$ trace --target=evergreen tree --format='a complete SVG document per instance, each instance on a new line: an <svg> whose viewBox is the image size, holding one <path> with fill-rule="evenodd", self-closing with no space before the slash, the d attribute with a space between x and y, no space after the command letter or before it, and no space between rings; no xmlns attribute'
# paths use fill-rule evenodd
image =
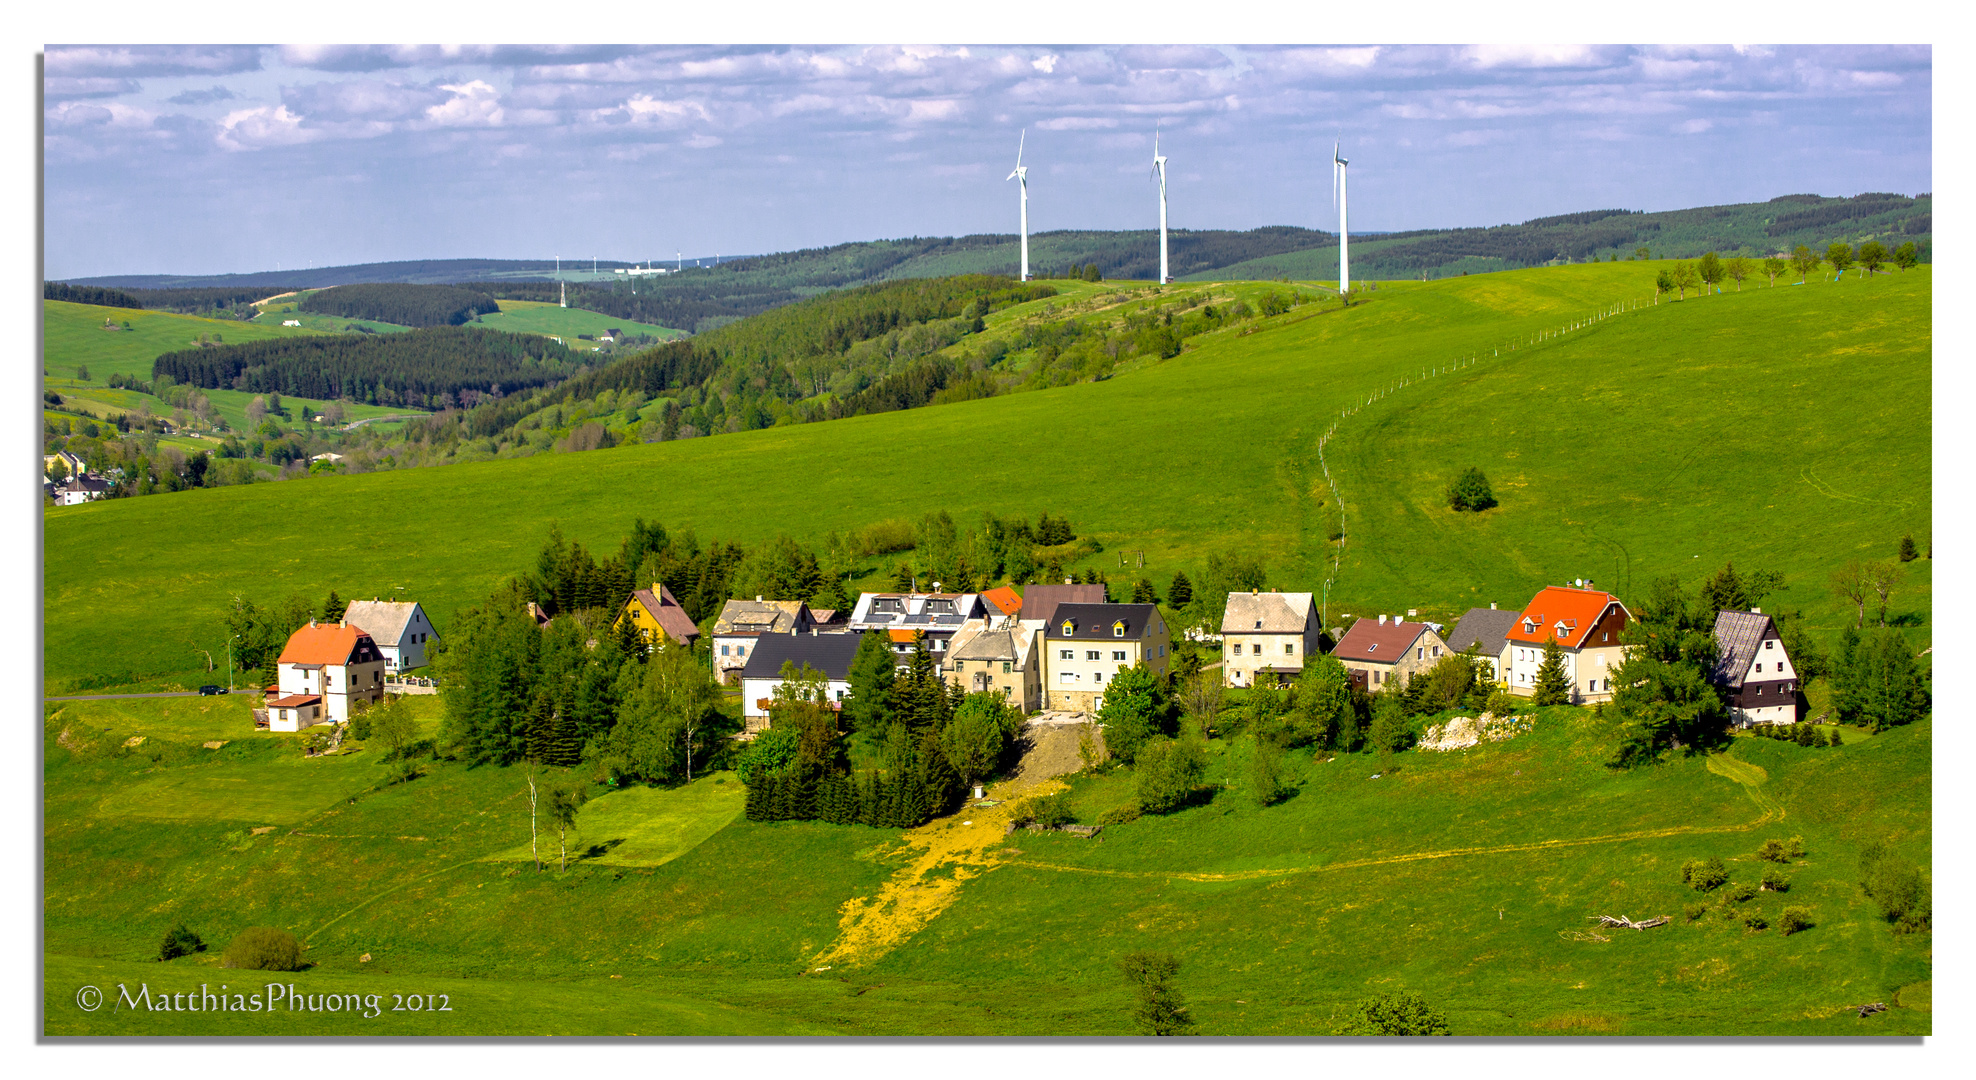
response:
<svg viewBox="0 0 1976 1080"><path fill-rule="evenodd" d="M341 599L333 588L325 599L321 612L321 621L325 623L336 623L342 620L347 609L347 602Z"/></svg>
<svg viewBox="0 0 1976 1080"><path fill-rule="evenodd" d="M1534 688L1533 705L1540 706L1569 704L1571 696L1571 687L1565 671L1563 655L1554 638L1547 637Z"/></svg>
<svg viewBox="0 0 1976 1080"><path fill-rule="evenodd" d="M906 562L900 562L896 567L889 582L891 590L895 592L906 592L912 590L915 586L915 576L912 565Z"/></svg>
<svg viewBox="0 0 1976 1080"><path fill-rule="evenodd" d="M1148 579L1142 577L1134 586L1131 602L1137 604L1154 604L1158 602L1158 595L1152 582Z"/></svg>
<svg viewBox="0 0 1976 1080"><path fill-rule="evenodd" d="M1167 593L1167 607L1177 611L1186 608L1193 598L1193 588L1191 582L1183 571L1176 571Z"/></svg>
<svg viewBox="0 0 1976 1080"><path fill-rule="evenodd" d="M874 736L883 732L891 721L893 705L893 688L896 676L896 660L890 647L888 635L882 632L871 632L863 635L849 671L850 694L843 703L843 716L854 731Z"/></svg>
<svg viewBox="0 0 1976 1080"><path fill-rule="evenodd" d="M1902 563L1914 561L1919 555L1912 534L1903 536L1899 546L1898 557Z"/></svg>
<svg viewBox="0 0 1976 1080"><path fill-rule="evenodd" d="M1921 672L1906 637L1894 628L1874 631L1864 642L1858 664L1862 674L1860 714L1872 731L1879 732L1923 718L1928 708L1928 695Z"/></svg>

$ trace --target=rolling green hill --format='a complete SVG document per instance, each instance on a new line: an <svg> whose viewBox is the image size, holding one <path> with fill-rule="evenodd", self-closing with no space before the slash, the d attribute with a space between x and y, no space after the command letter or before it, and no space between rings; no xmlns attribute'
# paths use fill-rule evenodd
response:
<svg viewBox="0 0 1976 1080"><path fill-rule="evenodd" d="M579 334L599 336L614 328L623 330L626 334L650 336L663 341L687 336L684 331L619 319L597 312L574 307L564 308L552 302L501 300L499 312L481 315L474 323L490 329L541 334L560 337L573 349L591 347L576 340Z"/></svg>
<svg viewBox="0 0 1976 1080"><path fill-rule="evenodd" d="M151 360L164 352L196 346L201 334L218 335L229 344L288 337L313 332L297 328L210 319L151 310L104 307L43 300L43 330L44 366L51 376L72 377L78 365L87 366L94 382L100 383L111 373L122 373L145 381L151 378ZM131 323L130 331L101 329L107 318L116 324Z"/></svg>
<svg viewBox="0 0 1976 1080"><path fill-rule="evenodd" d="M1347 543L1328 611L1459 610L1472 602L1516 604L1540 586L1586 575L1623 590L1670 571L1695 575L1726 560L1788 573L1793 590L1779 598L1824 628L1839 625L1842 610L1822 584L1829 569L1857 551L1890 553L1904 531L1925 538L1931 504L1927 449L1930 275L1927 270L1638 306L1594 326L1496 356L1491 351L1624 302L1647 302L1655 266L1621 263L1562 267L1390 286L1350 310L1307 308L1195 338L1180 356L1100 382L845 420L582 453L179 493L72 508L46 518L44 671L51 689L186 677L198 648L221 646L220 613L231 594L382 595L402 586L440 620L529 564L552 522L593 549L612 549L636 517L749 543L786 533L804 538L930 512L1064 513L1107 547L1086 564L1112 566L1143 551L1147 574L1162 584L1178 568L1194 576L1212 551L1258 556L1282 588L1321 588L1337 514L1316 455L1319 435L1342 420L1328 450L1347 508ZM1473 462L1490 471L1504 505L1476 519L1449 521L1432 494L1453 470ZM1341 420L1368 393L1441 364L1476 357L1475 365L1421 382ZM1895 602L1894 616L1928 622L1926 562ZM1449 457L1399 444L1387 424L1434 441ZM1734 462L1715 448L1726 439L1745 457Z"/></svg>

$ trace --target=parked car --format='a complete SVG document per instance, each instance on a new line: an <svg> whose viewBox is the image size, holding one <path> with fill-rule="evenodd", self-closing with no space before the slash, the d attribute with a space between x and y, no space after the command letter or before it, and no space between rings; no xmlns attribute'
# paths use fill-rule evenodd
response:
<svg viewBox="0 0 1976 1080"><path fill-rule="evenodd" d="M229 693L227 688L209 684L201 686L197 692L202 696L209 696L220 695Z"/></svg>

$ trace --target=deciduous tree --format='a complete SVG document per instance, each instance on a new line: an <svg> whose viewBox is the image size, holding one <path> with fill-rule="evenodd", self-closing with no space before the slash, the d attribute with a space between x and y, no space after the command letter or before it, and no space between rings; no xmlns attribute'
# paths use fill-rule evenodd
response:
<svg viewBox="0 0 1976 1080"><path fill-rule="evenodd" d="M1841 274L1855 264L1856 259L1852 247L1848 244L1841 242L1834 242L1828 246L1824 261L1831 265L1836 274Z"/></svg>
<svg viewBox="0 0 1976 1080"><path fill-rule="evenodd" d="M1884 246L1878 240L1862 243L1857 254L1857 261L1862 271L1862 276L1870 275L1878 272L1888 259L1888 255Z"/></svg>

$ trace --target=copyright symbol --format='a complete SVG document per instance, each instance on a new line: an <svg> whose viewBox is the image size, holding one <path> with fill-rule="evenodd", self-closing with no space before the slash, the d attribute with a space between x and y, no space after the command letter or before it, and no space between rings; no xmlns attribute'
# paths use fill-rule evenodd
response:
<svg viewBox="0 0 1976 1080"><path fill-rule="evenodd" d="M76 1000L78 1007L85 1011L93 1012L99 1008L102 1002L102 992L95 986L84 986L77 992Z"/></svg>

